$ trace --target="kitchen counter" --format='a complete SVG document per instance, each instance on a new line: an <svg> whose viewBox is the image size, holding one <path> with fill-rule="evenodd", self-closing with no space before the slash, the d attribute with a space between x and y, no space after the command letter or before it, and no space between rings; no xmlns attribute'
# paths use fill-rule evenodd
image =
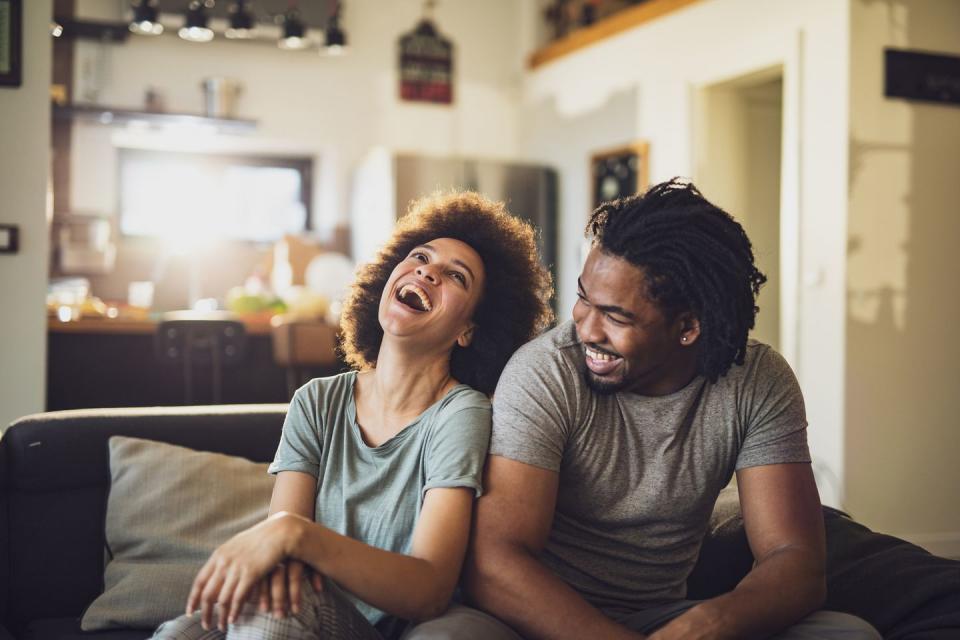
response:
<svg viewBox="0 0 960 640"><path fill-rule="evenodd" d="M288 402L294 389L311 377L335 374L345 367L336 357L333 331L328 328L326 332L308 331L306 339L295 341L284 332L280 332L276 352L269 316L242 318L247 334L243 355L239 362L224 365L220 377L215 375L208 360L195 362L188 374L183 364L169 363L158 357L156 341L158 319L116 319L91 317L65 322L52 317L48 319L47 379L46 410L113 407L166 406L190 404L212 404L217 396L221 404ZM300 362L302 356L320 350L330 355L321 364ZM307 327L326 326L319 323L306 323ZM214 383L219 385L219 394L215 392Z"/></svg>
<svg viewBox="0 0 960 640"><path fill-rule="evenodd" d="M151 335L155 332L159 321L152 319L118 319L93 317L64 322L51 316L48 320L48 331L56 333L100 334L147 334ZM270 335L271 327L268 319L259 316L254 318L239 318L244 324L247 334L252 335Z"/></svg>

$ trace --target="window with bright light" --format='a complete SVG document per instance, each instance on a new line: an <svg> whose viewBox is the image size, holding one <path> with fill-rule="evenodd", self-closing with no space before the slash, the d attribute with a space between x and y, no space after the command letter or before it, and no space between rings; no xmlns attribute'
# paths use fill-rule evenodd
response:
<svg viewBox="0 0 960 640"><path fill-rule="evenodd" d="M128 236L150 237L167 240L189 239L273 242L286 234L297 233L310 228L310 179L313 161L308 158L291 158L183 153L126 149L120 149L120 232Z"/></svg>

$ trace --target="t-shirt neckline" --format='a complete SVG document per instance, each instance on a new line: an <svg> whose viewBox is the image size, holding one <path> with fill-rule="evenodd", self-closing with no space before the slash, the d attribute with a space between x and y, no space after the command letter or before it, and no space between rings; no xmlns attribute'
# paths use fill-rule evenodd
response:
<svg viewBox="0 0 960 640"><path fill-rule="evenodd" d="M355 386L358 375L358 371L350 371L349 391L347 406L347 416L356 444L364 450L376 454L384 454L388 453L398 446L414 432L423 421L424 417L462 387L470 387L463 383L458 383L450 389L439 399L429 406L393 436L378 446L371 446L364 440L357 416L355 397Z"/></svg>

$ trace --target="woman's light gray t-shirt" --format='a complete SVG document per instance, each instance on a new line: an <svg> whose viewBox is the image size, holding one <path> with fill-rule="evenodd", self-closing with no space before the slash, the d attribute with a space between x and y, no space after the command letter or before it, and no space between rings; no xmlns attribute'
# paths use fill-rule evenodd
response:
<svg viewBox="0 0 960 640"><path fill-rule="evenodd" d="M391 439L377 447L370 447L363 441L357 421L354 397L355 371L331 377L314 379L296 392L289 408L275 460L269 467L270 473L293 471L308 473L318 479L315 520L333 530L376 547L405 554L409 553L423 498L428 489L443 487L468 487L480 496L482 471L490 435L491 406L487 396L465 385L459 384ZM353 601L373 625L384 616L382 612L358 600Z"/></svg>
<svg viewBox="0 0 960 640"><path fill-rule="evenodd" d="M520 348L503 371L494 398L494 421L490 453L560 473L555 518L540 560L590 602L615 618L656 604L682 599L686 594L686 580L695 563L716 498L736 470L759 465L809 462L804 404L795 376L783 358L768 346L750 341L743 365L736 365L714 384L699 376L675 394L651 398L628 392L598 396L585 383L583 349L572 322L567 322Z"/></svg>

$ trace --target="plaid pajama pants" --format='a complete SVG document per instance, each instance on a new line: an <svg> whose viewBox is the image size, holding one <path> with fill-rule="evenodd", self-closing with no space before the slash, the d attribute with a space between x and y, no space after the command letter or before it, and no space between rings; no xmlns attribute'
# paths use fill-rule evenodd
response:
<svg viewBox="0 0 960 640"><path fill-rule="evenodd" d="M246 604L236 622L229 625L225 633L214 627L209 630L203 630L199 611L190 616L184 615L160 625L154 633L153 640L330 640L383 640L383 637L355 607L338 587L328 580L323 591L319 593L305 580L301 590L301 605L299 614L289 614L283 618L276 618L270 613L261 613L254 604Z"/></svg>

